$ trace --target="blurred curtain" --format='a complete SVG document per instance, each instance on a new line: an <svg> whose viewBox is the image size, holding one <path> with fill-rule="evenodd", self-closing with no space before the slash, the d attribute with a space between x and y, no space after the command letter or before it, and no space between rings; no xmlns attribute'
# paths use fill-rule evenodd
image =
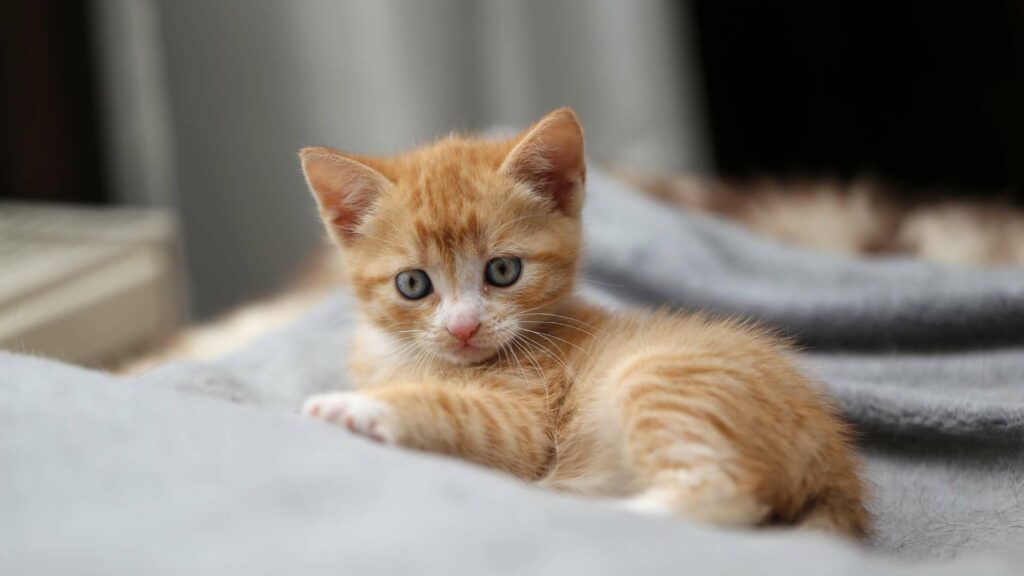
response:
<svg viewBox="0 0 1024 576"><path fill-rule="evenodd" d="M94 0L92 4L101 94L101 107L107 145L105 158L113 198L122 203L149 205L173 205L175 190L173 139L157 8L152 0Z"/></svg>
<svg viewBox="0 0 1024 576"><path fill-rule="evenodd" d="M588 150L594 159L684 170L706 170L709 162L686 7L673 1L551 0L180 0L158 3L136 0L150 9L125 21L144 33L132 34L115 26L113 34L128 38L127 50L146 45L148 38L159 37L160 61L147 61L134 74L138 82L130 99L152 103L166 95L172 129L164 138L173 145L145 148L158 157L173 160L174 172L158 180L175 183L175 194L158 191L160 183L125 177L121 189L148 185L154 192L123 196L173 203L181 214L191 277L192 310L201 317L280 286L320 237L294 154L303 145L323 144L366 153L393 153L448 132L501 125L521 128L552 108L567 105L578 110L588 131ZM154 121L155 130L121 128L120 157L132 157L132 137L141 145L162 127L158 117L164 108L117 101L115 107L135 115L128 126ZM120 168L130 172L153 161L144 153ZM106 82L108 89L125 91L114 72ZM103 0L122 9L132 0ZM150 30L150 12L160 20L158 29ZM125 54L107 50L108 59L125 59Z"/></svg>
<svg viewBox="0 0 1024 576"><path fill-rule="evenodd" d="M456 128L476 128L496 123L522 127L552 108L570 104L580 113L587 129L590 152L595 158L682 169L707 169L708 162L695 64L690 48L689 15L685 4L668 1L623 2L616 0L433 0L369 2L303 2L292 5L288 15L294 36L301 45L302 89L310 91L313 119L324 128L323 137L343 148L390 152Z"/></svg>

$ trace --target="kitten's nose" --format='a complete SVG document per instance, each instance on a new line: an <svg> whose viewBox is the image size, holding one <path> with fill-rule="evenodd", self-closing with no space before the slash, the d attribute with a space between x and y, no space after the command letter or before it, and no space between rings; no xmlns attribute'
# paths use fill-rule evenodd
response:
<svg viewBox="0 0 1024 576"><path fill-rule="evenodd" d="M479 321L475 319L458 319L460 320L449 323L446 327L449 332L460 340L464 342L468 341L478 329L480 325Z"/></svg>

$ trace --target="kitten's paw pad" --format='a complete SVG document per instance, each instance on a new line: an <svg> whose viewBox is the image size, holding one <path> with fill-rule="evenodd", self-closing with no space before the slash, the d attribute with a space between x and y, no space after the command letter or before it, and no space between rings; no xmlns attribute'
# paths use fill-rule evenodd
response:
<svg viewBox="0 0 1024 576"><path fill-rule="evenodd" d="M301 411L305 416L343 426L355 433L382 443L394 443L393 427L390 423L392 412L391 408L382 402L368 396L353 392L335 392L313 396L307 399Z"/></svg>

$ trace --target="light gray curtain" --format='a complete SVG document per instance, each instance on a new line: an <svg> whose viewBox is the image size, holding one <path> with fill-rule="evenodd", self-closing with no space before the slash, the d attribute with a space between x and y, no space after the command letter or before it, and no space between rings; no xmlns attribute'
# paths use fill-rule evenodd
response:
<svg viewBox="0 0 1024 576"><path fill-rule="evenodd" d="M455 128L475 128L495 123L522 126L557 106L572 105L581 115L587 129L591 155L597 158L684 170L706 170L708 163L695 66L690 47L689 15L683 3L654 0L627 2L619 0L433 0L429 1L340 2L318 1L296 3L288 14L301 58L302 89L309 92L314 122L323 129L323 136L343 148L391 152Z"/></svg>
<svg viewBox="0 0 1024 576"><path fill-rule="evenodd" d="M587 131L589 153L596 160L692 171L710 167L686 6L667 0L624 1L610 0L176 0L153 4L151 0L102 0L115 9L140 4L154 9L160 28L146 33L146 18L136 18L135 33L112 25L100 33L119 38L129 52L158 35L158 61L147 62L141 84L166 87L166 91L135 88L135 97L150 101L166 96L167 104L141 108L138 118L166 112L171 119L164 150L154 145L145 153L161 157L175 168L160 181L174 183L173 192L142 195L123 184L124 199L171 203L180 211L184 229L194 312L201 317L278 287L310 250L320 236L294 155L301 145L323 144L366 153L394 153L453 130L471 130L495 125L524 126L552 108L568 105L579 111ZM109 90L124 92L124 81L115 70L105 82ZM117 50L107 50L107 61L119 62ZM129 153L125 170L137 169Z"/></svg>

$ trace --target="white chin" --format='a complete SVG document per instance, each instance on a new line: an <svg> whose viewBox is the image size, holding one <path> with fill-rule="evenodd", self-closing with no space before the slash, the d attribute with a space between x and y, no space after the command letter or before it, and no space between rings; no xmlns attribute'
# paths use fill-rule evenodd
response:
<svg viewBox="0 0 1024 576"><path fill-rule="evenodd" d="M488 347L486 348L479 348L463 349L455 351L446 351L442 354L446 359L455 364L466 365L480 363L492 357L496 354L496 349Z"/></svg>

